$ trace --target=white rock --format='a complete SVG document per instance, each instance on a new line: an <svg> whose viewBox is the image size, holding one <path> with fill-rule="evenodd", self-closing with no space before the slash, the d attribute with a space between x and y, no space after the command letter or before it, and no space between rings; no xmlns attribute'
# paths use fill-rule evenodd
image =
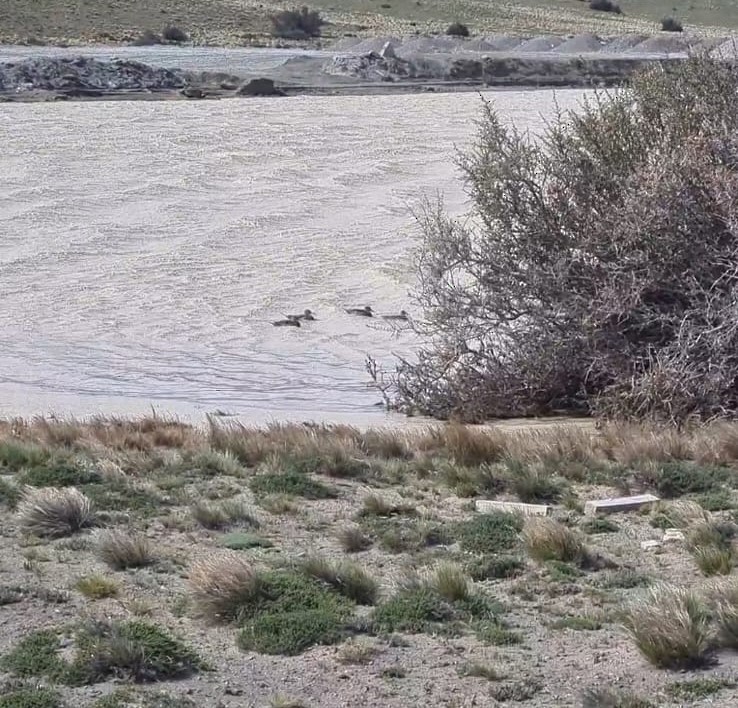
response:
<svg viewBox="0 0 738 708"><path fill-rule="evenodd" d="M388 40L383 46L380 52L380 56L385 59L396 58L396 54L392 43Z"/></svg>

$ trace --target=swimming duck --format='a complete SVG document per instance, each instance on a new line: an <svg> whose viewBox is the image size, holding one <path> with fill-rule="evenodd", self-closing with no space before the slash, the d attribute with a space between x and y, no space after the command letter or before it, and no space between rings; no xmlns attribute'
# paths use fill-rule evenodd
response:
<svg viewBox="0 0 738 708"><path fill-rule="evenodd" d="M399 314L385 315L381 316L386 320L401 320L405 321L409 319L408 313L403 309Z"/></svg>
<svg viewBox="0 0 738 708"><path fill-rule="evenodd" d="M302 314L293 314L285 316L289 320L293 320L297 321L301 320L312 321L316 319L313 312L309 309L305 309Z"/></svg>
<svg viewBox="0 0 738 708"><path fill-rule="evenodd" d="M288 319L290 318L282 320L274 321L272 324L277 327L286 326L290 326L299 327L301 326L299 320L295 319Z"/></svg>
<svg viewBox="0 0 738 708"><path fill-rule="evenodd" d="M347 308L346 311L349 314L371 317L373 316L373 312L371 306L365 306L362 308Z"/></svg>

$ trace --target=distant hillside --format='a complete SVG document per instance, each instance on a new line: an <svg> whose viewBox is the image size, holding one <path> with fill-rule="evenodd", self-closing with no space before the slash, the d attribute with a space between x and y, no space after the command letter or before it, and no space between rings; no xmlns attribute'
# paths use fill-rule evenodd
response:
<svg viewBox="0 0 738 708"><path fill-rule="evenodd" d="M738 0L723 0L719 3L693 2L686 0L619 0L623 15L591 11L588 2L581 0L526 0L508 3L479 0L314 0L309 5L318 9L330 23L323 29L326 39L340 38L346 34L398 34L443 32L451 21L457 20L468 25L472 33L548 33L563 34L587 32L610 34L629 32L651 33L660 29L660 19L668 15L675 16L682 22L686 31L704 34L728 34L738 28ZM269 42L269 16L276 10L293 5L255 0L73 0L61 3L57 0L3 0L0 4L0 41L87 42L128 42L147 29L159 32L167 25L176 25L188 33L195 42L226 45Z"/></svg>

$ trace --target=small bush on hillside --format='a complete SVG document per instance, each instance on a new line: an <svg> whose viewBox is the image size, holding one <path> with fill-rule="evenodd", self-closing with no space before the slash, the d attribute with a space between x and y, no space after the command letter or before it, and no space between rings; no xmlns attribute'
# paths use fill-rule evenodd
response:
<svg viewBox="0 0 738 708"><path fill-rule="evenodd" d="M277 13L270 18L272 23L272 34L276 37L288 39L304 39L320 36L322 26L325 22L317 11L311 10L303 6L300 10L285 10Z"/></svg>
<svg viewBox="0 0 738 708"><path fill-rule="evenodd" d="M320 556L314 556L307 559L301 564L300 569L307 575L323 582L332 587L335 591L361 605L373 605L377 598L379 585L359 564L346 560L334 562Z"/></svg>
<svg viewBox="0 0 738 708"><path fill-rule="evenodd" d="M657 708L656 704L644 698L623 691L607 688L590 688L585 691L582 697L582 708Z"/></svg>
<svg viewBox="0 0 738 708"><path fill-rule="evenodd" d="M189 41L188 35L181 29L175 26L166 26L162 32L162 37L165 41L175 43L183 43Z"/></svg>
<svg viewBox="0 0 738 708"><path fill-rule="evenodd" d="M469 37L470 33L469 28L465 24L458 22L453 22L446 30L446 34L452 36L465 37Z"/></svg>
<svg viewBox="0 0 738 708"><path fill-rule="evenodd" d="M347 553L357 553L368 549L372 544L372 540L364 532L360 527L354 526L349 526L340 530L338 534L338 540L343 550Z"/></svg>
<svg viewBox="0 0 738 708"><path fill-rule="evenodd" d="M612 13L617 14L622 14L621 8L610 0L590 0L589 7L592 10Z"/></svg>
<svg viewBox="0 0 738 708"><path fill-rule="evenodd" d="M144 30L140 36L133 40L131 44L134 46L154 46L162 43L162 37L151 30Z"/></svg>
<svg viewBox="0 0 738 708"><path fill-rule="evenodd" d="M670 16L662 19L661 23L661 27L662 31L673 32L683 32L683 26L681 22L675 18Z"/></svg>
<svg viewBox="0 0 738 708"><path fill-rule="evenodd" d="M404 589L378 606L374 612L372 622L376 631L383 632L401 632L419 633L423 632L433 625L451 620L455 617L453 606L442 598L436 591L428 587L418 586L413 588Z"/></svg>
<svg viewBox="0 0 738 708"><path fill-rule="evenodd" d="M11 683L5 686L0 686L0 708L65 708L66 704L58 693L52 689L29 685Z"/></svg>

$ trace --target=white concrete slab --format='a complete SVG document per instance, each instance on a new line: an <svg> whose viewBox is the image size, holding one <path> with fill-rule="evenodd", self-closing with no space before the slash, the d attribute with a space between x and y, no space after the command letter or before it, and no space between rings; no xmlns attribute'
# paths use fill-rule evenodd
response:
<svg viewBox="0 0 738 708"><path fill-rule="evenodd" d="M534 515L545 516L550 513L551 507L547 505L530 504L518 502L495 501L487 500L476 500L476 510L480 512L487 513L495 511L512 512L516 512L525 515Z"/></svg>
<svg viewBox="0 0 738 708"><path fill-rule="evenodd" d="M584 511L585 515L592 516L602 513L611 513L638 510L643 507L659 501L659 497L651 494L645 494L634 496L604 499L600 500L591 500L586 502Z"/></svg>

